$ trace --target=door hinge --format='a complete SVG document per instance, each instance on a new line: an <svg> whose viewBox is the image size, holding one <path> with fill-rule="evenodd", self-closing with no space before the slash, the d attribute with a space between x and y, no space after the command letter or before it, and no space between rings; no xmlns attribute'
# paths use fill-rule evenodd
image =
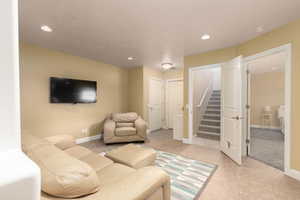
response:
<svg viewBox="0 0 300 200"><path fill-rule="evenodd" d="M250 105L247 104L246 107L246 109L250 109Z"/></svg>
<svg viewBox="0 0 300 200"><path fill-rule="evenodd" d="M230 148L231 146L231 144L228 140L227 142L227 148Z"/></svg>
<svg viewBox="0 0 300 200"><path fill-rule="evenodd" d="M250 144L250 139L246 139L246 144Z"/></svg>
<svg viewBox="0 0 300 200"><path fill-rule="evenodd" d="M246 70L246 73L249 74L250 74L250 70Z"/></svg>

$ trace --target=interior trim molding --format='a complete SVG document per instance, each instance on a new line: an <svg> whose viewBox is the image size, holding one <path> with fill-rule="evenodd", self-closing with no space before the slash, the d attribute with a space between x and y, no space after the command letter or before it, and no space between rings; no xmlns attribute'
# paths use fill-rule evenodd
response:
<svg viewBox="0 0 300 200"><path fill-rule="evenodd" d="M288 176L300 181L300 171L294 169L290 169L288 170L284 173Z"/></svg>
<svg viewBox="0 0 300 200"><path fill-rule="evenodd" d="M102 134L97 134L99 135L90 136L76 139L76 144L82 144L83 143L92 141L97 140L102 138Z"/></svg>

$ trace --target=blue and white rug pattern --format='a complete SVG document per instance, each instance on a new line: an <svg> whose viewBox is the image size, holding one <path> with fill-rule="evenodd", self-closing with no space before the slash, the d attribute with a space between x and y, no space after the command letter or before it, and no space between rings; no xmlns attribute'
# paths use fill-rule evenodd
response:
<svg viewBox="0 0 300 200"><path fill-rule="evenodd" d="M190 159L174 154L166 152L161 151L157 151L156 167L157 166L161 168L169 174L171 179L171 200L195 200L200 194L206 185L212 175L215 171L218 166L211 164L195 160Z"/></svg>

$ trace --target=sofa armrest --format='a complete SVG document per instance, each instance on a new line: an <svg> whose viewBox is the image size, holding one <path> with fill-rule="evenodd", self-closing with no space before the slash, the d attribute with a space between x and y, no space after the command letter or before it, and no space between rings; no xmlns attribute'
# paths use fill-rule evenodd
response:
<svg viewBox="0 0 300 200"><path fill-rule="evenodd" d="M63 150L70 148L76 145L75 138L73 136L69 135L57 135L55 136L51 136L46 138L44 138L48 141L53 144L60 149Z"/></svg>
<svg viewBox="0 0 300 200"><path fill-rule="evenodd" d="M127 176L129 177L124 178L119 181L101 188L99 192L99 197L97 194L97 199L102 200L115 200L119 199L126 200L143 200L149 197L158 190L162 188L162 194L163 200L170 200L170 179L168 175L162 170L156 167L146 167L139 169L135 172Z"/></svg>
<svg viewBox="0 0 300 200"><path fill-rule="evenodd" d="M135 122L135 126L137 130L137 134L142 137L145 138L146 138L147 126L145 121L140 117L138 117L138 118Z"/></svg>
<svg viewBox="0 0 300 200"><path fill-rule="evenodd" d="M109 119L107 119L104 124L104 142L105 142L111 139L115 136L114 131L115 133L116 124L113 120Z"/></svg>

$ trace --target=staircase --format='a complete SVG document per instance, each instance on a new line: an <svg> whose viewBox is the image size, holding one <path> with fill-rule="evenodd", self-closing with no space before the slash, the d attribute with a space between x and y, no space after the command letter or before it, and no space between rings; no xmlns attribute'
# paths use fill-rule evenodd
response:
<svg viewBox="0 0 300 200"><path fill-rule="evenodd" d="M221 111L220 107L221 95L221 91L219 90L213 90L213 91L208 101L208 103L204 112L201 117L199 128L196 134L196 136L209 139L220 140L220 127Z"/></svg>

